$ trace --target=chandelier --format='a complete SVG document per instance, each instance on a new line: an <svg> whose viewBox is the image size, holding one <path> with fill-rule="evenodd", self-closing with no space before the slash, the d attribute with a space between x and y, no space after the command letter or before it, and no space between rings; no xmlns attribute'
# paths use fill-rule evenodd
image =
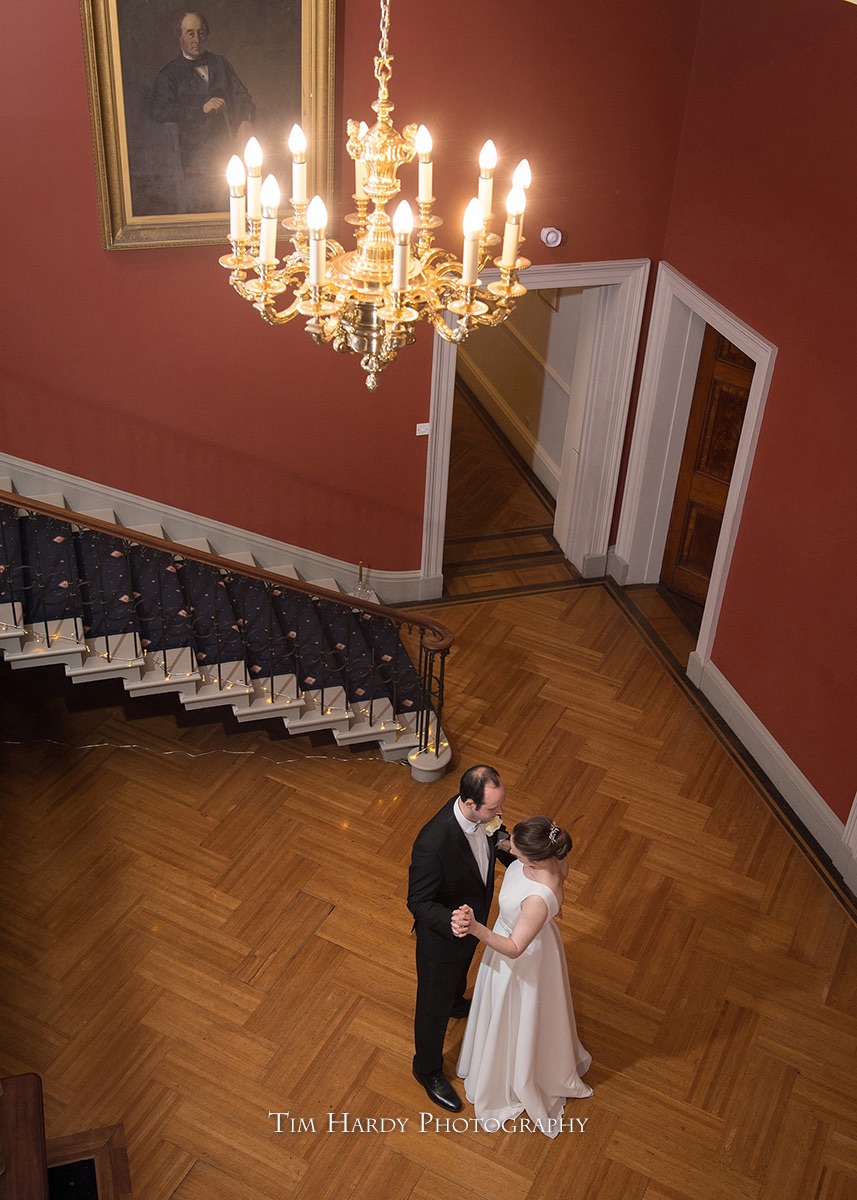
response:
<svg viewBox="0 0 857 1200"><path fill-rule="evenodd" d="M433 245L434 231L443 223L433 212L431 138L424 126L408 125L401 134L393 127L388 89L393 61L388 47L390 0L381 0L380 42L375 67L379 98L371 105L378 118L373 127L349 119L347 150L355 165L355 211L344 219L355 228L356 249L348 251L326 236L327 212L320 197L307 198L306 138L297 124L288 139L292 162L291 217L282 221L294 250L281 261L276 258L280 189L273 174L261 181L262 150L254 137L247 144L244 162L235 154L228 165L231 252L219 260L230 272L229 282L271 325L284 325L300 313L313 339L338 351L361 354L368 389L377 389L380 373L415 336L416 321L427 320L444 339L459 345L478 326L497 326L507 318L524 289L517 274L531 264L518 256L530 169L525 159L517 166L506 204L506 221L499 257L494 258L500 277L484 288L477 277L500 245L500 237L491 232L494 172L498 158L492 141L485 144L479 158L478 194L468 205L464 216L462 259ZM400 202L391 220L386 208L401 189L397 171L418 157L417 216L406 201Z"/></svg>

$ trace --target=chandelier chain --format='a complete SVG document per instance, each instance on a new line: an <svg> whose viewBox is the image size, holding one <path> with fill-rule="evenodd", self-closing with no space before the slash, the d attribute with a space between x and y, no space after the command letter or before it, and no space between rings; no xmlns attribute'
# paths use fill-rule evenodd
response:
<svg viewBox="0 0 857 1200"><path fill-rule="evenodd" d="M388 84L392 74L392 58L389 53L390 0L380 0L381 15L379 48L379 54L375 61L375 76L379 84L379 100L382 104L386 104L388 99Z"/></svg>

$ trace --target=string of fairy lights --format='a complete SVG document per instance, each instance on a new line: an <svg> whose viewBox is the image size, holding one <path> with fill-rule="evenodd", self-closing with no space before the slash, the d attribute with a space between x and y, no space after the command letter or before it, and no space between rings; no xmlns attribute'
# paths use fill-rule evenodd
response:
<svg viewBox="0 0 857 1200"><path fill-rule="evenodd" d="M32 739L1 739L0 747L27 747L52 745L68 750L84 751L102 749L140 751L162 757L182 756L193 759L221 755L257 758L280 766L317 761L346 763L350 765L364 763L375 765L383 761L378 757L345 757L341 755L303 755L282 759L275 758L256 749L243 750L220 748L204 751L189 750L182 748L166 750L135 743L117 743L105 741L90 743L69 743L50 738ZM410 767L407 760L390 760L390 765Z"/></svg>

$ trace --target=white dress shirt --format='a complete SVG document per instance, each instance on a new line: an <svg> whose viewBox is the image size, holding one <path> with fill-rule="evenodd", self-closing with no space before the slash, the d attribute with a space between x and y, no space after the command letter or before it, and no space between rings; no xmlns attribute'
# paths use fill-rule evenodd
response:
<svg viewBox="0 0 857 1200"><path fill-rule="evenodd" d="M483 883L487 883L489 860L489 851L484 823L471 821L462 813L460 805L460 797L457 797L454 806L454 811L457 822L467 837L482 878Z"/></svg>

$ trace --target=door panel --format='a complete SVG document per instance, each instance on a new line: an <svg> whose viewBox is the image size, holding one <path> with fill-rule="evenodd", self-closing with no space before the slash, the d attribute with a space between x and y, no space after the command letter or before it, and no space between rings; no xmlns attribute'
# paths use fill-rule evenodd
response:
<svg viewBox="0 0 857 1200"><path fill-rule="evenodd" d="M661 581L666 587L700 604L705 602L754 369L753 361L710 326L706 326L661 572Z"/></svg>

